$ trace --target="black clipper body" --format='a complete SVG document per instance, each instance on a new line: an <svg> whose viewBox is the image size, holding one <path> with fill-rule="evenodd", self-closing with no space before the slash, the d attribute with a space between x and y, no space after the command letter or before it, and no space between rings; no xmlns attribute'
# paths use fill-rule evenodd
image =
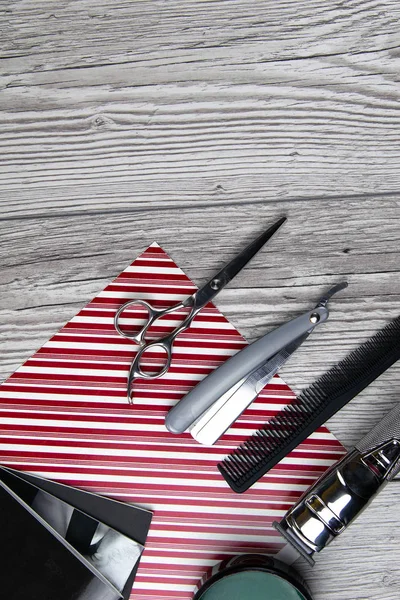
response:
<svg viewBox="0 0 400 600"><path fill-rule="evenodd" d="M315 564L312 557L315 552L319 552L350 525L387 483L395 477L400 470L400 403L348 453L314 484L287 513L279 523L274 523L275 527L310 564Z"/></svg>

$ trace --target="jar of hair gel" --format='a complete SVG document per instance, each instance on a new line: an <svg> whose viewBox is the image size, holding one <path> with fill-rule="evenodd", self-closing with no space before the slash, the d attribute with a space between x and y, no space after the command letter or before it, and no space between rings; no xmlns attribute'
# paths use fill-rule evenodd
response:
<svg viewBox="0 0 400 600"><path fill-rule="evenodd" d="M202 579L196 587L193 600L312 600L312 596L305 583L295 569L270 556L251 554L231 558L220 563L204 575Z"/></svg>

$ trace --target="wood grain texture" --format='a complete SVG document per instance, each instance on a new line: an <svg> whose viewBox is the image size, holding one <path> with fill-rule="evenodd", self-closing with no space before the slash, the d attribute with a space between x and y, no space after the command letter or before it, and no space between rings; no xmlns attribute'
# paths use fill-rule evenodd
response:
<svg viewBox="0 0 400 600"><path fill-rule="evenodd" d="M346 278L350 286L333 300L330 321L314 333L283 371L284 379L298 391L400 312L400 138L399 83L400 65L399 2L380 2L190 1L45 2L35 0L0 4L0 284L1 288L0 326L1 378L5 378L155 239L199 285L278 215L288 215L286 226L216 300L217 305L250 341L311 306L330 284ZM400 597L399 482L389 485L355 525L320 556L312 572L302 565L317 600L394 600ZM331 430L347 445L357 442L400 397L400 368L397 364L330 421Z"/></svg>

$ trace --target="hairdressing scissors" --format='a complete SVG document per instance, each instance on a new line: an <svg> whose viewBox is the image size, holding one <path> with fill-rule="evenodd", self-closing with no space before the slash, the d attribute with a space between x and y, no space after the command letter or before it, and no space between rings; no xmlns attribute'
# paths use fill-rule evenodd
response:
<svg viewBox="0 0 400 600"><path fill-rule="evenodd" d="M139 349L131 365L128 377L127 391L128 395L128 402L132 404L132 396L131 392L133 382L136 378L153 379L163 376L169 369L172 357L172 349L175 338L182 332L188 328L198 313L203 308L231 281L282 225L286 221L286 217L282 217L273 225L264 232L233 259L208 282L184 301L165 309L156 308L146 301L141 299L134 299L127 302L120 307L116 313L114 320L115 329L122 336L131 340L139 345ZM149 329L156 321L164 316L185 308L190 308L190 312L174 330L164 337L153 341L146 341L146 335ZM148 316L145 325L136 333L123 330L120 325L120 318L124 310L135 305L143 307L147 310ZM158 372L143 372L143 357L146 352L156 348L161 348L165 354L165 362Z"/></svg>

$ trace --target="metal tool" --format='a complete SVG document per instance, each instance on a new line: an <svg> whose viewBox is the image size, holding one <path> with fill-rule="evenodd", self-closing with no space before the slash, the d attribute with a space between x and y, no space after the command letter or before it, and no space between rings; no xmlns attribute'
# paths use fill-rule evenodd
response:
<svg viewBox="0 0 400 600"><path fill-rule="evenodd" d="M320 300L315 308L275 329L239 352L229 359L204 379L169 411L165 422L167 429L173 433L181 433L187 429L217 401L226 394L226 398L232 408L238 398L237 394L231 402L230 397L237 393L241 395L244 389L250 404L262 388L254 387L252 376L259 378L266 383L295 349L292 345L300 338L306 338L316 326L327 320L329 313L327 307L328 300L335 293L347 286L347 282L335 286ZM264 365L268 360L272 360L271 365ZM243 388L247 380L248 385ZM242 400L242 406L246 402ZM222 428L218 425L220 432Z"/></svg>
<svg viewBox="0 0 400 600"><path fill-rule="evenodd" d="M209 446L213 445L227 430L253 401L283 365L307 338L309 334L308 332L268 360L261 367L257 368L231 388L207 409L192 425L189 430L193 438L200 443Z"/></svg>
<svg viewBox="0 0 400 600"><path fill-rule="evenodd" d="M200 289L190 296L186 300L166 309L159 309L152 306L149 302L139 299L134 299L127 302L118 309L114 319L114 327L120 335L132 340L140 347L131 365L128 377L128 402L132 404L132 383L137 378L152 379L162 377L168 370L171 363L173 343L176 337L190 326L193 320L199 312L203 308L237 275L248 262L263 246L281 226L286 221L286 217L282 217L273 225L251 243ZM145 338L149 329L153 324L164 316L185 308L190 308L190 312L179 325L169 334L158 340L146 342ZM148 319L144 326L136 334L123 329L120 323L123 311L133 306L144 307L148 312ZM165 354L165 362L158 372L147 372L143 370L143 361L146 351L162 348Z"/></svg>
<svg viewBox="0 0 400 600"><path fill-rule="evenodd" d="M346 529L370 503L386 484L392 480L400 471L400 404L398 404L347 454L313 485L287 513L279 523L275 522L274 526L310 564L314 564L313 553L319 552Z"/></svg>

